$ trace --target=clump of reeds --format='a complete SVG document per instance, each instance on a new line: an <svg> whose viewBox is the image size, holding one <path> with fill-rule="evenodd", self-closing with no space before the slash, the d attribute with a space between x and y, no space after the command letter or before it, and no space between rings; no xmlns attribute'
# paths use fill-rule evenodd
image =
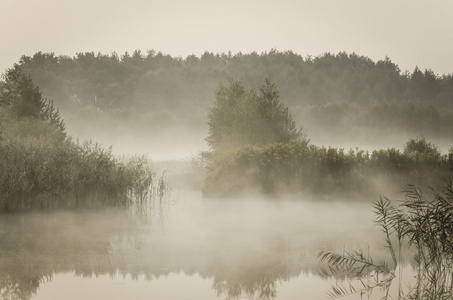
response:
<svg viewBox="0 0 453 300"><path fill-rule="evenodd" d="M400 271L397 299L452 299L453 295L453 190L452 183L448 182L443 193L434 192L434 198L428 201L418 187L410 186L406 191L406 198L396 205L386 197L374 204L376 220L384 235L385 244L391 257L392 265L382 262L375 263L371 257L363 255L360 251L352 253L346 252L341 254L323 251L319 252L319 259L328 263L328 269L323 270L322 275L334 275L343 274L357 278L361 284L361 288L357 288L350 284L346 286L338 284L329 293L331 297L336 297L380 287L384 289L384 300L389 297L388 291L392 282L396 277L396 268L402 265L402 254L404 246L411 247L415 253L414 258L416 269L416 285L409 288L408 292L403 293L402 287L401 267Z"/></svg>
<svg viewBox="0 0 453 300"><path fill-rule="evenodd" d="M148 162L145 158L134 158L124 162L118 158L114 157L110 150L103 149L99 144L88 142L79 144L69 141L64 143L47 146L19 143L11 143L0 146L0 211L14 211L28 209L73 208L126 207L133 205L144 206L147 199L153 196L151 192L153 186L158 184L155 173L151 169Z"/></svg>

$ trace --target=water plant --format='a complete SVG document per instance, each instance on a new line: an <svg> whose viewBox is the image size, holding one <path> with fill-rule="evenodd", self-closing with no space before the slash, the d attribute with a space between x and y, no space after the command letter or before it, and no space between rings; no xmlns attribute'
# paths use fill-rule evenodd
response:
<svg viewBox="0 0 453 300"><path fill-rule="evenodd" d="M159 183L146 158L134 158L126 160L115 157L109 149L104 149L98 143L87 142L80 144L66 142L59 145L52 145L45 147L33 144L11 143L0 146L0 211L13 211L27 209L76 208L117 207L129 207L133 205L144 206L149 199L154 196L150 191Z"/></svg>
<svg viewBox="0 0 453 300"><path fill-rule="evenodd" d="M427 200L420 188L410 185L405 192L405 199L398 203L383 197L373 205L376 218L375 222L379 225L384 236L385 245L391 258L389 263L382 261L376 262L368 255L364 255L362 251L336 253L325 251L319 252L318 257L321 262L326 262L329 266L321 271L324 276L339 275L357 279L360 286L354 285L349 281L347 285L337 283L329 294L333 298L366 291L370 291L378 287L383 289L384 293L383 299L389 299L389 288L396 279L398 284L396 299L415 299L419 300L440 299L451 299L453 295L453 186L451 182L447 182L442 193L433 190L433 199ZM402 288L403 284L402 267L404 263L403 253L407 248L412 252L416 281L414 286L408 286L407 292Z"/></svg>

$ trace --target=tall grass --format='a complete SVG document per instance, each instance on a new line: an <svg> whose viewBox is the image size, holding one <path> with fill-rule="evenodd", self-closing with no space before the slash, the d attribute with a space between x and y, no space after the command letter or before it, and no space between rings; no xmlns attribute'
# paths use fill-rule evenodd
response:
<svg viewBox="0 0 453 300"><path fill-rule="evenodd" d="M88 142L80 144L69 141L48 146L33 143L13 142L6 144L0 145L0 211L8 212L27 209L126 207L145 205L147 199L153 196L152 190L159 182L145 158L137 158L126 160L114 157L110 150L103 149L99 144Z"/></svg>
<svg viewBox="0 0 453 300"><path fill-rule="evenodd" d="M391 258L391 265L384 262L374 262L372 258L365 255L360 251L352 252L336 253L321 251L319 255L319 259L328 263L329 268L324 270L323 275L347 274L356 278L361 282L361 288L357 288L352 285L335 285L330 293L330 297L338 297L354 293L372 290L379 287L384 289L384 299L389 299L389 292L392 282L396 280L398 285L396 298L425 300L438 299L453 299L453 187L451 181L445 185L443 193L433 192L433 199L427 200L420 189L411 185L406 192L406 199L397 204L385 198L374 204L376 222L380 227L383 233L386 247ZM403 251L406 247L410 247L414 254L416 284L403 292L403 278L402 273Z"/></svg>

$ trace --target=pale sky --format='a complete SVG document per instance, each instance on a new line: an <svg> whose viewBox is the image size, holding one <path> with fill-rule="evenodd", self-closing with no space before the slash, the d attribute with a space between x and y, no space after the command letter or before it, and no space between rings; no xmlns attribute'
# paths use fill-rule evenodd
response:
<svg viewBox="0 0 453 300"><path fill-rule="evenodd" d="M325 52L335 53L342 51L367 56L376 61L388 57L403 70L412 71L417 65L422 69L428 68L440 75L453 72L453 0L422 1L418 0L298 0L148 0L111 0L0 0L0 73L18 61L22 55L31 55L39 51L72 56L79 52L100 52L104 54L130 52L139 49L145 52L149 49L184 58L190 54L200 55L206 51L217 53L232 51L233 55L238 52L247 53L254 51L260 53L274 48L280 51L290 50L303 56L318 56Z"/></svg>

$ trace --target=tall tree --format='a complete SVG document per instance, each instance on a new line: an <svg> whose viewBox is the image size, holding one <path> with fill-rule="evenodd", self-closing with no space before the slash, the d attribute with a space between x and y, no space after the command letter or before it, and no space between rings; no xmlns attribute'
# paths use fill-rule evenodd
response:
<svg viewBox="0 0 453 300"><path fill-rule="evenodd" d="M287 107L279 101L279 94L275 85L267 78L264 83L259 89L259 94L253 89L247 91L241 82L230 79L229 86L220 85L215 94L215 99L208 113L209 136L205 139L213 151L225 151L235 149L249 145L263 145L278 142L308 142L302 134L301 129L297 129L294 121L288 111Z"/></svg>
<svg viewBox="0 0 453 300"><path fill-rule="evenodd" d="M41 110L41 94L38 88L33 83L31 77L25 74L16 66L7 70L3 77L3 83L0 90L0 102L6 106L11 114L18 118L25 117L38 117Z"/></svg>
<svg viewBox="0 0 453 300"><path fill-rule="evenodd" d="M262 120L261 129L262 133L260 138L263 143L282 142L299 141L302 136L302 129L297 128L294 121L289 113L288 107L279 101L279 93L274 82L273 84L270 79L266 78L264 84L259 89L260 93L257 98L258 104L258 111L259 115Z"/></svg>
<svg viewBox="0 0 453 300"><path fill-rule="evenodd" d="M0 85L0 106L5 107L7 114L14 118L35 118L40 119L58 127L63 132L65 131L65 127L57 109L53 105L53 101L43 98L39 89L33 82L30 76L26 74L16 65L14 67L7 70L3 77L3 81Z"/></svg>

